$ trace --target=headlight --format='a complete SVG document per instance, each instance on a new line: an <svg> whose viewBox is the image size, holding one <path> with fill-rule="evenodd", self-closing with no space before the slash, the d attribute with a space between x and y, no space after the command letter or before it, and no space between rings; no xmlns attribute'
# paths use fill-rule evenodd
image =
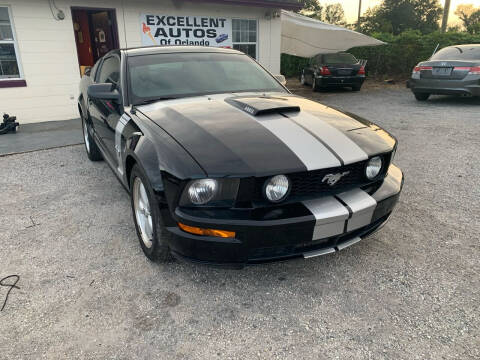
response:
<svg viewBox="0 0 480 360"><path fill-rule="evenodd" d="M266 198L272 202L279 202L283 200L287 195L289 191L290 185L289 179L284 175L276 175L266 181L265 186L265 194Z"/></svg>
<svg viewBox="0 0 480 360"><path fill-rule="evenodd" d="M214 179L199 179L201 180L196 180L191 183L188 188L188 195L191 202L196 205L201 205L205 204L211 200L212 200L216 193L218 188L218 182Z"/></svg>
<svg viewBox="0 0 480 360"><path fill-rule="evenodd" d="M380 172L383 164L381 156L377 156L372 158L368 161L366 168L366 177L370 180L372 180L379 175Z"/></svg>
<svg viewBox="0 0 480 360"><path fill-rule="evenodd" d="M239 187L240 180L237 178L219 178L215 179L209 178L199 179L189 181L185 187L180 198L179 205L182 206L201 206L205 205L211 207L230 207L234 206Z"/></svg>

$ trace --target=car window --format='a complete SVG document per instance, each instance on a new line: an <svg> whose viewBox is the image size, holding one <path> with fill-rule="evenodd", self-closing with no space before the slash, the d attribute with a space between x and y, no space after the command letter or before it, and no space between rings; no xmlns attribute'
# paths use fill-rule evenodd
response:
<svg viewBox="0 0 480 360"><path fill-rule="evenodd" d="M443 48L431 57L431 60L480 60L480 46L453 46L451 47Z"/></svg>
<svg viewBox="0 0 480 360"><path fill-rule="evenodd" d="M354 64L358 63L358 61L352 54L346 53L334 53L330 54L325 54L324 57L324 62L327 64Z"/></svg>
<svg viewBox="0 0 480 360"><path fill-rule="evenodd" d="M96 82L101 83L112 83L118 85L120 74L120 62L119 58L115 56L107 57L103 62L102 66L100 68L98 77L96 78Z"/></svg>
<svg viewBox="0 0 480 360"><path fill-rule="evenodd" d="M154 54L138 56L132 56L128 58L129 74L129 83L132 103L137 103L147 100L162 97L180 97L207 94L253 91L274 91L285 92L284 88L268 73L249 57L241 54L203 53L176 53L174 54Z"/></svg>

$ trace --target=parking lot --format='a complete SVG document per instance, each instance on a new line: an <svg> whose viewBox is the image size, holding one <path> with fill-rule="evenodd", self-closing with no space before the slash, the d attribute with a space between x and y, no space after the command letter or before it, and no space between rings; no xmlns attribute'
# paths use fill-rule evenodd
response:
<svg viewBox="0 0 480 360"><path fill-rule="evenodd" d="M361 92L339 91L313 93L293 79L288 85L294 92L357 114L378 123L397 137L399 144L395 161L405 173L406 182L397 210L387 225L378 233L339 253L317 258L249 267L243 270L225 270L175 261L167 264L150 263L143 255L135 233L128 196L106 164L89 162L82 145L0 157L0 212L0 278L14 274L19 276L18 289L12 288L4 310L0 314L0 359L74 358L97 359L191 359L195 358L272 359L480 359L480 261L480 99L436 97L421 103L402 85L367 83ZM10 288L0 286L0 307Z"/></svg>

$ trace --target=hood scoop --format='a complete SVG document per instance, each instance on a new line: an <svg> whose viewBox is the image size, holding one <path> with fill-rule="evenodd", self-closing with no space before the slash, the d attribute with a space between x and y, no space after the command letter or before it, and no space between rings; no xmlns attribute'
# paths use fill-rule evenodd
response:
<svg viewBox="0 0 480 360"><path fill-rule="evenodd" d="M225 99L226 102L253 116L258 116L277 113L296 112L300 112L300 107L296 105L290 105L289 100L284 98L278 97L266 97L251 97L231 98Z"/></svg>

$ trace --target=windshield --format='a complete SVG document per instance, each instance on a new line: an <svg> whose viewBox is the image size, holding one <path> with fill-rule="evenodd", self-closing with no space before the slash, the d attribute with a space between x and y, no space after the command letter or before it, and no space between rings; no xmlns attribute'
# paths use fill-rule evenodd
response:
<svg viewBox="0 0 480 360"><path fill-rule="evenodd" d="M480 60L480 46L470 46L472 47L464 46L459 47L454 46L450 47L444 48L432 56L430 60Z"/></svg>
<svg viewBox="0 0 480 360"><path fill-rule="evenodd" d="M220 93L256 91L268 91L285 92L285 90L273 77L247 56L242 54L208 53L172 53L168 54L154 54L128 57L130 91L132 103L136 104L150 100L161 98L181 97Z"/></svg>
<svg viewBox="0 0 480 360"><path fill-rule="evenodd" d="M358 61L352 54L346 53L334 53L332 54L327 54L323 55L325 64L354 64L358 63Z"/></svg>

